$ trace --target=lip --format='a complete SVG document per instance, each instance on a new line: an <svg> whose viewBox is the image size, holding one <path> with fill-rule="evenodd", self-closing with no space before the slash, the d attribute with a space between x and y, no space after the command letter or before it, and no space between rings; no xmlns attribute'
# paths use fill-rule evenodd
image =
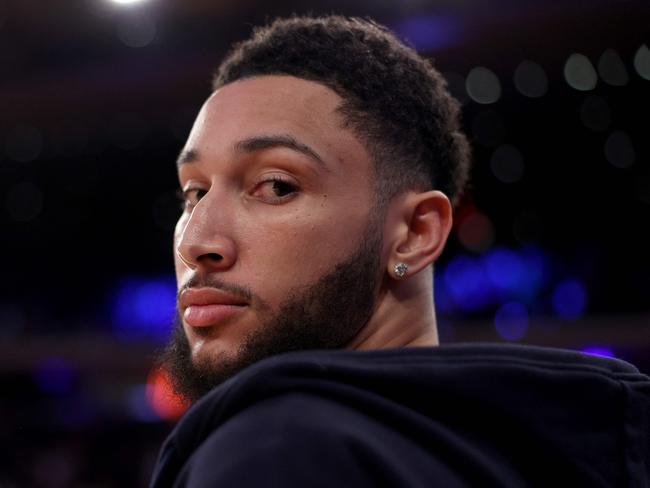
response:
<svg viewBox="0 0 650 488"><path fill-rule="evenodd" d="M189 288L180 293L179 302L184 309L183 316L187 324L193 327L202 327L211 326L224 321L243 310L248 304L242 299L217 289L211 288Z"/></svg>

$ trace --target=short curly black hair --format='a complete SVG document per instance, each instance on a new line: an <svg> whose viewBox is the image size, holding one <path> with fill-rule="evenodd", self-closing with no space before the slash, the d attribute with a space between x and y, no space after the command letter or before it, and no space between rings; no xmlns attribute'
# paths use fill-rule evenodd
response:
<svg viewBox="0 0 650 488"><path fill-rule="evenodd" d="M370 20L332 16L319 17L296 16L276 20L267 26L255 29L250 39L236 45L217 70L213 83L214 90L234 81L255 76L284 74L322 83L337 93L344 101L338 108L345 123L364 143L374 162L376 191L380 202L386 203L396 195L408 189L428 190L437 189L445 193L455 205L467 181L470 167L470 151L467 139L460 129L458 102L449 95L445 80L429 61L401 42L386 28Z"/></svg>

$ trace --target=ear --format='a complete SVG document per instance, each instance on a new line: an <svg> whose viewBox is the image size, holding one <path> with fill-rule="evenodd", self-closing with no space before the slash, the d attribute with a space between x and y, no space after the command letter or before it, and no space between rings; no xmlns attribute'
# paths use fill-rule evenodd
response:
<svg viewBox="0 0 650 488"><path fill-rule="evenodd" d="M397 210L394 214L392 244L388 261L388 274L395 279L407 279L428 266L438 259L443 250L452 226L452 211L451 204L447 196L439 191L434 190L422 193L409 193L399 201ZM395 266L401 263L406 264L407 270L402 276L395 270Z"/></svg>

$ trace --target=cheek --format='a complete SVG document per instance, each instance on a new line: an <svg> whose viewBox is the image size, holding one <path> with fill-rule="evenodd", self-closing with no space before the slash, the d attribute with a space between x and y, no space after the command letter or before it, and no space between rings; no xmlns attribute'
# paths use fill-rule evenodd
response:
<svg viewBox="0 0 650 488"><path fill-rule="evenodd" d="M314 279L331 270L334 265L349 254L357 241L359 232L359 224L348 217L320 216L306 215L302 217L296 217L272 224L268 223L255 229L251 229L243 235L242 242L249 242L240 247L240 256L242 265L250 270L252 276L263 282L272 281L279 286L289 279L293 285L301 283L312 283Z"/></svg>

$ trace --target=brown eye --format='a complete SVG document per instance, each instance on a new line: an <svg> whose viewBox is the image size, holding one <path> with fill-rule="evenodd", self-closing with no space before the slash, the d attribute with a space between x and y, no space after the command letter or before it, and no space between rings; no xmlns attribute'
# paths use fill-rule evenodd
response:
<svg viewBox="0 0 650 488"><path fill-rule="evenodd" d="M181 207L184 209L192 209L198 202L202 198L207 194L207 190L199 188L191 188L183 191L179 191L179 196L181 203Z"/></svg>
<svg viewBox="0 0 650 488"><path fill-rule="evenodd" d="M277 176L273 176L261 182L256 188L254 194L267 203L276 204L281 203L290 199L298 193L299 189L296 184L283 177Z"/></svg>
<svg viewBox="0 0 650 488"><path fill-rule="evenodd" d="M274 180L272 186L272 190L275 194L275 195L279 197L283 197L292 193L296 190L295 186L287 182L280 180Z"/></svg>

